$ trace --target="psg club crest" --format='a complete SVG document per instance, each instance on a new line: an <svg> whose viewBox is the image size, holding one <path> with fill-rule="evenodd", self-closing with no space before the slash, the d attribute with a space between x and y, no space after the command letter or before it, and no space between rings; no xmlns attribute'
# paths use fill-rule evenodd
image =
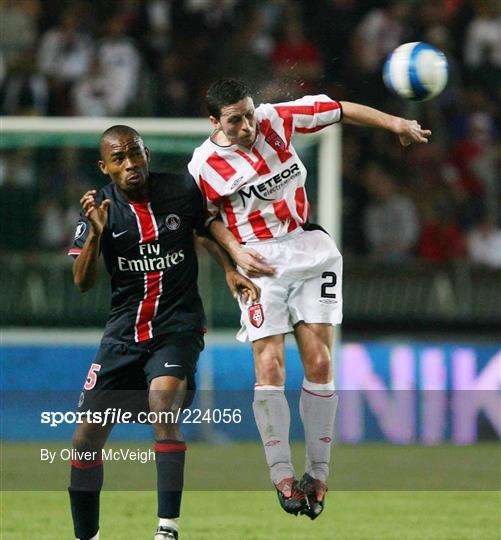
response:
<svg viewBox="0 0 501 540"><path fill-rule="evenodd" d="M249 318L252 325L257 328L261 327L264 321L264 317L263 310L261 304L253 304L249 309Z"/></svg>
<svg viewBox="0 0 501 540"><path fill-rule="evenodd" d="M81 237L85 232L87 227L85 222L79 222L77 225L74 238L75 240Z"/></svg>
<svg viewBox="0 0 501 540"><path fill-rule="evenodd" d="M181 221L180 217L178 215L174 214L169 214L165 219L165 224L168 229L173 231L178 229L180 227Z"/></svg>

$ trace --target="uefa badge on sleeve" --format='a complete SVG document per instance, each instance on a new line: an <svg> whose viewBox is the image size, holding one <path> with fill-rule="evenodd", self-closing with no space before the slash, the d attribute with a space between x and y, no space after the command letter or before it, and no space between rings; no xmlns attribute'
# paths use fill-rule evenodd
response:
<svg viewBox="0 0 501 540"><path fill-rule="evenodd" d="M248 309L249 314L249 318L252 325L257 328L261 327L264 321L264 316L263 309L261 304L254 304Z"/></svg>

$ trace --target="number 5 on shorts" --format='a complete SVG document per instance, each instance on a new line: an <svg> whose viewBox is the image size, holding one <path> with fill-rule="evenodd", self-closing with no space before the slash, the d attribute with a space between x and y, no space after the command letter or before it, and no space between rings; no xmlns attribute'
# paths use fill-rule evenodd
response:
<svg viewBox="0 0 501 540"><path fill-rule="evenodd" d="M97 381L97 372L99 372L101 368L100 364L93 363L91 366L87 375L86 381L84 385L84 389L87 390L91 390L95 385Z"/></svg>

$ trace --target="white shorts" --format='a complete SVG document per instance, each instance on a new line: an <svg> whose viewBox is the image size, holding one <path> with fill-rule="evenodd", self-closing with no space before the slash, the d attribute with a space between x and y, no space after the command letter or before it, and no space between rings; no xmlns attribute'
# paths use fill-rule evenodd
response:
<svg viewBox="0 0 501 540"><path fill-rule="evenodd" d="M259 304L247 305L239 300L241 312L241 328L237 335L238 341L254 341L268 336L289 333L298 322L337 324L342 322L342 257L332 238L322 230L308 230L299 229L281 238L253 243L248 246L261 254L269 265L275 269L275 275L251 279L261 288L261 298Z"/></svg>

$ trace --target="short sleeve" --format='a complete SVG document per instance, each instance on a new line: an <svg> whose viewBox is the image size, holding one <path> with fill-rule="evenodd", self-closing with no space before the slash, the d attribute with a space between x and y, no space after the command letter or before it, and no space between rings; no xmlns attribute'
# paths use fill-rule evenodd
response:
<svg viewBox="0 0 501 540"><path fill-rule="evenodd" d="M87 218L81 213L78 221L76 225L73 241L72 245L68 251L68 255L76 257L80 254L82 250L90 230L90 224Z"/></svg>

